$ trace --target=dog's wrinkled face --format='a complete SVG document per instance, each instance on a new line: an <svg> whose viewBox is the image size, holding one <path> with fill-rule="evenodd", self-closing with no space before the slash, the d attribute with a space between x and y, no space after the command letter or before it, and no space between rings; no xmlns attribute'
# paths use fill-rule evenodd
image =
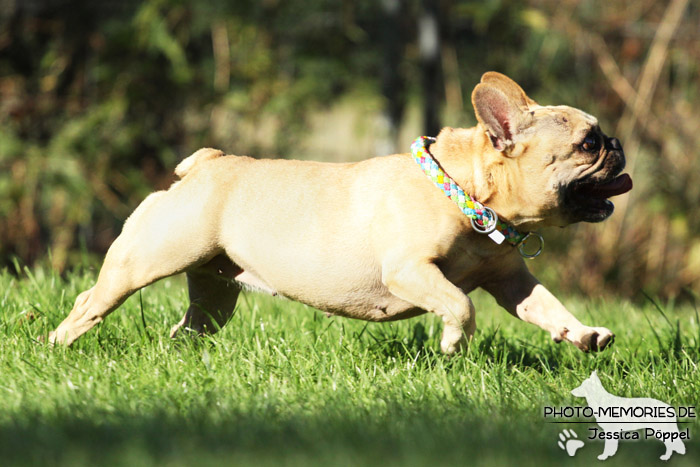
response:
<svg viewBox="0 0 700 467"><path fill-rule="evenodd" d="M629 175L621 173L625 166L624 152L618 139L605 136L595 118L577 109L564 106L535 107L531 112L532 120L532 136L524 135L523 143L533 146L519 163L522 168L537 174L537 178L546 180L546 185L540 185L540 195L531 195L550 210L548 217L554 225L564 225L581 221L600 222L612 214L614 207L609 198L629 191L633 187Z"/></svg>
<svg viewBox="0 0 700 467"><path fill-rule="evenodd" d="M541 106L528 97L515 82L498 73L486 73L472 95L477 118L486 131L495 150L499 152L511 177L520 181L516 188L518 196L528 201L528 206L523 212L524 218L544 224L562 226L579 221L600 222L612 214L614 206L608 198L625 193L632 188L632 179L626 174L620 175L625 166L625 159L621 144L617 139L608 137L601 131L596 118L580 110L566 106Z"/></svg>
<svg viewBox="0 0 700 467"><path fill-rule="evenodd" d="M585 221L590 222L600 222L613 213L614 205L608 198L625 193L632 188L632 181L628 174L620 174L625 166L625 157L620 141L616 138L608 138L597 125L589 130L576 146L574 150L582 161L579 168L583 169L578 177L563 187L563 204L571 222Z"/></svg>

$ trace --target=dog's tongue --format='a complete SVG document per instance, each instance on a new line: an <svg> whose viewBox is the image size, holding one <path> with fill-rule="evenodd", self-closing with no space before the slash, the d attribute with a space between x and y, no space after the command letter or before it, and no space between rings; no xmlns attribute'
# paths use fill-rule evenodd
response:
<svg viewBox="0 0 700 467"><path fill-rule="evenodd" d="M631 190L633 186L632 178L627 174L622 174L611 181L607 183L594 185L589 188L589 194L593 196L607 198L623 194Z"/></svg>

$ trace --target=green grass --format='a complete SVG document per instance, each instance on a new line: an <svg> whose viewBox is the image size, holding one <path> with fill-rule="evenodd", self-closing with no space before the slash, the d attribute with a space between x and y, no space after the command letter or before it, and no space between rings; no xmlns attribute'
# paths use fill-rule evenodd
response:
<svg viewBox="0 0 700 467"><path fill-rule="evenodd" d="M14 277L7 272L0 274L0 465L72 465L397 465L534 465L570 463L590 465L603 450L602 441L590 441L571 459L555 445L562 427L574 428L582 439L586 437L588 424L566 425L547 423L543 417L544 406L586 405L568 393L596 368L607 390L621 396L654 397L675 405L699 405L700 329L694 307L666 304L659 310L651 303L635 306L623 301L571 298L565 302L583 322L611 328L617 335L615 347L600 354L583 354L568 344L555 345L543 331L510 317L485 294L474 293L479 330L467 353L451 359L439 354L440 321L428 315L401 322L378 324L326 316L297 303L247 293L240 299L234 318L221 332L211 338L168 340L168 330L181 316L187 303L185 282L179 277L167 279L134 295L114 314L69 349L52 347L37 341L64 318L78 292L92 285L95 271L77 272L64 279L42 269ZM658 441L624 442L606 465L658 463L664 446ZM668 465L698 465L700 424L692 421L686 456L674 455Z"/></svg>

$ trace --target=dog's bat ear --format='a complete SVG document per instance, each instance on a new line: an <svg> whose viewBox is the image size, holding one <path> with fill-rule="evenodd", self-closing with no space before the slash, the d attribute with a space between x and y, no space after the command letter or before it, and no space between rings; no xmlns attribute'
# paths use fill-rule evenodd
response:
<svg viewBox="0 0 700 467"><path fill-rule="evenodd" d="M514 81L508 77L500 73L491 71L483 74L481 78L481 83L489 84L495 87L508 96L510 100L515 102L525 111L530 110L535 107L539 106L535 101L528 97L524 90Z"/></svg>
<svg viewBox="0 0 700 467"><path fill-rule="evenodd" d="M475 88L472 94L472 101L477 119L487 132L495 149L499 151L508 153L520 131L532 120L532 115L522 105L522 100L518 98L512 99L510 95L489 83L480 83Z"/></svg>

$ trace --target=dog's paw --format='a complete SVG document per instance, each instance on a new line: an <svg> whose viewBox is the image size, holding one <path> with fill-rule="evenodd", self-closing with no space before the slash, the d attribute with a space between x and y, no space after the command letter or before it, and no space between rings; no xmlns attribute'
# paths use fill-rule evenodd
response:
<svg viewBox="0 0 700 467"><path fill-rule="evenodd" d="M441 349L443 353L450 356L466 350L476 330L476 326L474 320L470 324L464 327L446 325L443 331L441 342Z"/></svg>
<svg viewBox="0 0 700 467"><path fill-rule="evenodd" d="M441 350L445 355L451 356L461 352L465 350L468 344L468 339L464 336L463 336L456 340L452 339L447 339L443 338L441 342Z"/></svg>
<svg viewBox="0 0 700 467"><path fill-rule="evenodd" d="M51 345L55 345L56 341L56 333L55 331L51 331L46 338L45 342ZM40 341L44 342L44 336L40 336Z"/></svg>
<svg viewBox="0 0 700 467"><path fill-rule="evenodd" d="M606 328L600 327L586 329L584 333L574 343L578 348L585 352L596 351L600 351L611 345L614 341L614 334Z"/></svg>
<svg viewBox="0 0 700 467"><path fill-rule="evenodd" d="M45 343L51 346L64 346L69 347L73 343L75 339L70 339L70 334L65 331L61 331L59 326L56 330L49 332L46 338ZM43 342L43 335L42 340Z"/></svg>

